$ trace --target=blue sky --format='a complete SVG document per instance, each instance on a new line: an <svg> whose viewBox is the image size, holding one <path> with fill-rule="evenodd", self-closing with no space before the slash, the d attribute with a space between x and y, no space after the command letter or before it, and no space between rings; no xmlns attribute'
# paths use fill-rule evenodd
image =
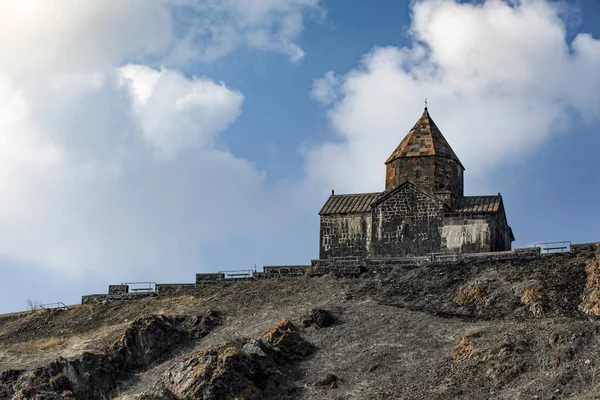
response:
<svg viewBox="0 0 600 400"><path fill-rule="evenodd" d="M65 1L59 9L50 2L34 1L0 4L0 51L6 61L0 68L0 180L5 195L0 201L0 268L4 277L0 300L0 313L23 309L27 301L77 303L83 294L106 292L107 284L127 281L192 282L196 272L251 268L255 265L307 263L318 255L318 211L332 189L342 193L383 190L385 160L420 115L426 96L432 116L465 166L466 195L502 193L518 248L540 241L569 240L576 242L600 241L597 199L600 194L597 151L600 146L600 5L597 0L564 1L469 1L251 0L133 0L126 3Z"/></svg>

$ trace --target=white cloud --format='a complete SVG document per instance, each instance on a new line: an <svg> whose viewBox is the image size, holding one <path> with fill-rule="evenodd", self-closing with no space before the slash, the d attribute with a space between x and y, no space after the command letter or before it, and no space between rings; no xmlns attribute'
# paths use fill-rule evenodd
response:
<svg viewBox="0 0 600 400"><path fill-rule="evenodd" d="M92 69L102 69L112 66L128 56L153 54L162 51L174 40L169 11L162 0L134 0L123 2L64 0L24 0L15 2L0 2L0 52L3 56L1 72L19 76L26 74L28 79L36 78L44 79L46 73L58 70L73 72Z"/></svg>
<svg viewBox="0 0 600 400"><path fill-rule="evenodd" d="M234 228L239 233L247 232L245 227L261 214L259 196L264 189L262 174L250 164L216 148L216 135L237 117L242 101L241 94L206 79L188 79L170 70L155 71L144 67L130 65L100 79L94 73L88 77L93 83L82 84L83 78L35 87L36 91L19 89L6 83L0 86L0 182L4 194L0 200L0 255L69 272L119 268L125 270L142 266L150 272L168 260L176 261L180 270L198 263L197 245L225 238ZM139 97L131 97L122 77L137 84ZM152 88L145 87L138 81L154 74L159 76ZM241 208L235 201L238 191L244 194L246 200Z"/></svg>
<svg viewBox="0 0 600 400"><path fill-rule="evenodd" d="M316 100L320 103L326 105L330 104L336 100L338 96L339 87L340 83L340 78L336 76L333 71L328 71L323 78L317 79L313 82L311 93L311 97Z"/></svg>
<svg viewBox="0 0 600 400"><path fill-rule="evenodd" d="M320 0L178 0L187 13L186 17L178 21L189 29L185 39L177 44L170 57L171 62L182 63L198 58L209 61L222 57L238 47L247 47L263 51L271 51L286 54L292 62L297 62L305 56L305 51L294 42L304 27L304 20L306 13L318 18L324 14L319 5Z"/></svg>
<svg viewBox="0 0 600 400"><path fill-rule="evenodd" d="M44 72L31 77L30 72L43 70L47 73L56 70L73 73L82 70L108 68L126 59L137 62L152 60L160 65L177 66L201 59L209 61L223 56L240 47L247 47L286 54L293 62L301 59L305 52L294 42L303 29L304 14L320 12L319 0L133 0L126 1L30 0L0 2L0 54L4 55L1 70L16 76L44 79Z"/></svg>
<svg viewBox="0 0 600 400"><path fill-rule="evenodd" d="M237 118L240 113L243 97L240 93L229 89L223 84L218 84L206 78L187 79L179 73L167 70L157 71L147 67L138 65L126 65L119 70L122 81L129 89L134 105L133 110L141 128L141 134L148 144L157 150L161 157L167 159L172 158L178 149L194 144L203 148L212 148L217 133L223 130Z"/></svg>
<svg viewBox="0 0 600 400"><path fill-rule="evenodd" d="M329 109L328 117L340 141L317 146L308 155L307 169L311 180L348 192L378 190L383 188L384 161L421 114L425 97L429 98L430 113L467 169L468 189L483 185L479 179L485 172L506 162L515 162L537 149L554 134L562 132L568 121L581 115L591 122L600 104L600 41L585 34L578 34L570 45L565 40L566 27L559 17L563 11L555 3L539 0L511 4L498 0L490 0L483 4L461 4L451 0L425 0L414 3L411 30L413 42L410 47L377 47L363 57L359 67L343 76L337 95L341 98ZM336 97L325 90L325 100ZM323 78L326 83L330 77L329 73ZM324 82L316 81L315 88Z"/></svg>
<svg viewBox="0 0 600 400"><path fill-rule="evenodd" d="M145 276L178 278L177 271L202 271L203 250L236 236L254 235L269 229L285 202L280 199L286 192L267 187L263 173L252 164L229 153L218 135L239 117L244 95L206 77L187 77L176 69L178 64L201 58L222 44L218 57L240 47L280 52L296 60L302 50L293 43L302 28L303 12L317 7L317 0L248 1L134 0L126 2L65 0L0 2L0 166L0 258L48 268L70 274L91 274L129 276L142 269ZM202 36L208 30L228 32L234 40L226 44L221 36ZM264 30L262 43L253 43L248 36Z"/></svg>

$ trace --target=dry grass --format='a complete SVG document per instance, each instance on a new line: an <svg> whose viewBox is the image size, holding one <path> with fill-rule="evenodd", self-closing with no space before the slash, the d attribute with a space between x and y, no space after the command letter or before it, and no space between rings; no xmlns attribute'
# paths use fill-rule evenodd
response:
<svg viewBox="0 0 600 400"><path fill-rule="evenodd" d="M580 306L580 310L587 315L600 316L600 252L588 265L586 269L588 274L583 298Z"/></svg>
<svg viewBox="0 0 600 400"><path fill-rule="evenodd" d="M264 338L268 340L273 340L279 337L282 333L291 332L296 330L296 328L291 321L287 320L280 321L274 326L270 328L263 332Z"/></svg>
<svg viewBox="0 0 600 400"><path fill-rule="evenodd" d="M64 336L54 336L47 338L32 340L14 344L6 344L0 343L0 366L9 365L17 369L29 369L41 366L56 359L57 357L72 358L80 356L83 352L102 352L122 333L127 324L123 324L105 326L98 329L92 334Z"/></svg>
<svg viewBox="0 0 600 400"><path fill-rule="evenodd" d="M535 286L529 286L524 289L520 300L524 304L529 306L529 308L533 315L537 316L541 316L543 312L541 298L542 300L542 295L540 289Z"/></svg>
<svg viewBox="0 0 600 400"><path fill-rule="evenodd" d="M475 283L468 286L462 290L455 300L456 303L463 306L475 306L484 307L489 304L493 297L490 294L490 288L488 284L489 283L481 282L479 283Z"/></svg>
<svg viewBox="0 0 600 400"><path fill-rule="evenodd" d="M471 336L463 336L460 341L458 345L452 349L451 356L456 361L461 361L469 358L473 352L473 347L472 340Z"/></svg>
<svg viewBox="0 0 600 400"><path fill-rule="evenodd" d="M157 299L156 315L172 315L189 313L191 309L195 308L194 306L199 305L199 297L196 295L183 295L179 296L168 296Z"/></svg>
<svg viewBox="0 0 600 400"><path fill-rule="evenodd" d="M71 310L76 313L87 312L91 312L92 310L92 306L90 305L85 305L80 304L72 306L71 305Z"/></svg>
<svg viewBox="0 0 600 400"><path fill-rule="evenodd" d="M41 350L46 350L58 347L59 346L65 345L67 341L63 338L57 337L52 337L49 339L47 339L38 344L38 349Z"/></svg>

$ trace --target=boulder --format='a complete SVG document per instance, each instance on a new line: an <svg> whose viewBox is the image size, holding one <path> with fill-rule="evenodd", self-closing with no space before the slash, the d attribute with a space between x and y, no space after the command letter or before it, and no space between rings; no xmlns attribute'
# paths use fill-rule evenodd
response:
<svg viewBox="0 0 600 400"><path fill-rule="evenodd" d="M307 317L302 321L302 325L305 327L313 326L319 328L323 328L328 327L334 324L336 320L334 316L328 311L321 309L313 309Z"/></svg>
<svg viewBox="0 0 600 400"><path fill-rule="evenodd" d="M315 349L314 345L304 339L290 320L283 320L268 330L263 334L267 344L279 354L273 358L280 363L285 362L293 362L302 360L311 354Z"/></svg>
<svg viewBox="0 0 600 400"><path fill-rule="evenodd" d="M323 380L320 381L319 384L325 386L329 386L330 389L335 389L338 387L338 383L339 379L335 374L329 373L328 373Z"/></svg>
<svg viewBox="0 0 600 400"><path fill-rule="evenodd" d="M329 312L325 310L319 309L313 309L311 312L311 316L314 323L317 327L322 328L332 326L335 321L335 317Z"/></svg>
<svg viewBox="0 0 600 400"><path fill-rule="evenodd" d="M260 357L267 357L267 355L263 350L259 342L253 339L247 343L242 346L242 350L250 354L254 354Z"/></svg>

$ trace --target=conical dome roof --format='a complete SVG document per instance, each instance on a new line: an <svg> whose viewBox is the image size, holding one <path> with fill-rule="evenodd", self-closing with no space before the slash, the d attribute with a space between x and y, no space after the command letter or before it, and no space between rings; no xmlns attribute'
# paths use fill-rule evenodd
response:
<svg viewBox="0 0 600 400"><path fill-rule="evenodd" d="M386 161L387 164L401 157L438 156L452 159L459 163L464 170L464 167L432 119L428 111L427 107L425 107L423 114Z"/></svg>

